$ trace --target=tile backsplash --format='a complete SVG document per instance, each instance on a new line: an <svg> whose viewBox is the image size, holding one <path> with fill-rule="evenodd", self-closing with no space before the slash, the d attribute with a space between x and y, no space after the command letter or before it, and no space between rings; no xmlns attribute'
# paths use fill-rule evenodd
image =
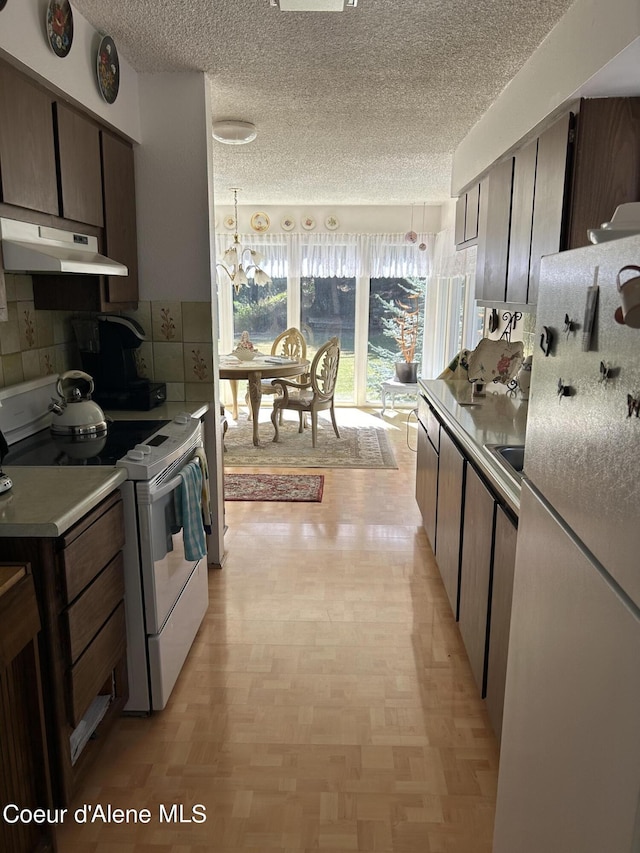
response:
<svg viewBox="0 0 640 853"><path fill-rule="evenodd" d="M137 320L145 331L147 338L135 352L139 376L167 383L167 398L172 401L213 399L213 354L211 302L183 302L162 300L140 302L137 310L124 313ZM5 274L6 283L8 320L0 323L0 387L11 385L33 378L81 367L72 324L74 318L91 316L83 313L64 311L39 311L34 308L31 276Z"/></svg>

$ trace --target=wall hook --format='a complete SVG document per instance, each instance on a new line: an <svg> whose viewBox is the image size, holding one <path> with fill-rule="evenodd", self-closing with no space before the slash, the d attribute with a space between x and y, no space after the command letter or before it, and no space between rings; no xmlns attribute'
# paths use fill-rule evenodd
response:
<svg viewBox="0 0 640 853"><path fill-rule="evenodd" d="M627 397L628 417L630 417L635 413L636 418L640 417L640 397L634 397L630 394L628 394Z"/></svg>
<svg viewBox="0 0 640 853"><path fill-rule="evenodd" d="M546 358L550 353L553 346L553 340L554 336L551 328L547 326L543 326L541 335L540 340L540 346Z"/></svg>

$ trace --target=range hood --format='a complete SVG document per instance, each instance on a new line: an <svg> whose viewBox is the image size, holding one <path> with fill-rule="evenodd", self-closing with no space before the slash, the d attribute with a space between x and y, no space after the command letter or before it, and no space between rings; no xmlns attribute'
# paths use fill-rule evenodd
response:
<svg viewBox="0 0 640 853"><path fill-rule="evenodd" d="M96 237L55 228L51 228L4 218L0 218L0 237L2 241L3 268L5 272L39 274L79 274L128 276L128 268L124 265L98 253Z"/></svg>

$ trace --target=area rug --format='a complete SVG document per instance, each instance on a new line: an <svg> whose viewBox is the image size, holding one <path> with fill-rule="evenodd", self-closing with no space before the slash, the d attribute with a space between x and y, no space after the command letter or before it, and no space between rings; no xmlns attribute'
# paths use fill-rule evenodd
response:
<svg viewBox="0 0 640 853"><path fill-rule="evenodd" d="M224 480L225 494L225 501L270 501L303 502L321 502L323 493L324 475L272 474L231 474L227 473Z"/></svg>
<svg viewBox="0 0 640 853"><path fill-rule="evenodd" d="M272 441L274 432L270 422L260 423L260 447L255 447L252 442L252 424L246 420L242 419L237 422L231 422L224 439L224 466L239 466L317 468L398 468L385 429L369 426L343 426L338 419L340 438L336 437L329 421L319 423L316 449L312 447L310 427L299 433L297 420L285 422L280 429L280 440L277 444Z"/></svg>

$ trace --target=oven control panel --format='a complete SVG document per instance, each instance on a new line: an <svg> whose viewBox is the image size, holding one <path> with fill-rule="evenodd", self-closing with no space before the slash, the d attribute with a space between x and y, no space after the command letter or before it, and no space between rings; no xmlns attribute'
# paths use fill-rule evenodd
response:
<svg viewBox="0 0 640 853"><path fill-rule="evenodd" d="M175 416L173 420L164 426L156 433L127 452L126 456L119 460L116 465L126 469L128 478L132 480L150 480L169 467L191 449L201 443L201 425L199 420L188 413L182 413Z"/></svg>

